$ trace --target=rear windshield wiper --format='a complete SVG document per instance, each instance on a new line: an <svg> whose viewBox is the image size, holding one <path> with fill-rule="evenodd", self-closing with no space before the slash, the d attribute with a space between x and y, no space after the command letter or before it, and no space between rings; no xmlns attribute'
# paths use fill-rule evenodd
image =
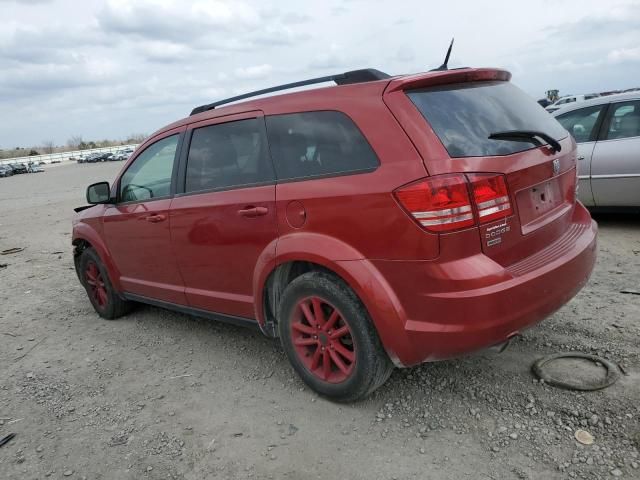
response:
<svg viewBox="0 0 640 480"><path fill-rule="evenodd" d="M561 151L561 144L551 136L543 132L524 130L508 130L510 131L494 132L489 135L488 139L530 142L540 146L539 138L547 142L554 152L558 152Z"/></svg>

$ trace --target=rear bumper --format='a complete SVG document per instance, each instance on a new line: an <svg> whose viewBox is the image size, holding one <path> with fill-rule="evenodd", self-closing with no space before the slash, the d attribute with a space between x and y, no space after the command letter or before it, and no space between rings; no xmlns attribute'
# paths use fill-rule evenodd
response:
<svg viewBox="0 0 640 480"><path fill-rule="evenodd" d="M597 226L583 206L578 203L573 213L572 224L564 235L541 251L509 267L501 266L481 253L446 264L431 261L423 262L372 261L373 266L387 282L396 299L398 322L382 322L384 331L376 324L384 345L396 364L408 366L424 362L454 357L501 343L521 331L541 321L568 302L587 283L596 259ZM382 312L372 312L373 321Z"/></svg>

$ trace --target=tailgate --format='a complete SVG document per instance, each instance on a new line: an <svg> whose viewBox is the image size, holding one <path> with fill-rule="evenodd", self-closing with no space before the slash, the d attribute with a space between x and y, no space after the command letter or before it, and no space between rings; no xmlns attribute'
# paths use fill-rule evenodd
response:
<svg viewBox="0 0 640 480"><path fill-rule="evenodd" d="M576 172L575 167L575 151L571 150L566 155L507 173L506 175L512 205L514 209L513 215L498 221L480 225L479 230L482 249L485 254L504 266L508 266L536 253L549 245L562 236L570 226L572 213L575 203ZM559 166L554 171L554 163Z"/></svg>
<svg viewBox="0 0 640 480"><path fill-rule="evenodd" d="M422 155L427 170L431 176L454 173L484 173L504 175L512 209L504 209L507 216L485 223L476 212L477 229L483 252L504 266L520 261L542 249L559 238L567 231L575 202L576 170L576 144L562 126L531 98L508 81L508 76L501 75L499 71L492 78L488 70L469 70L466 75L467 81L458 73L450 73L454 83L447 83L444 72L438 72L438 84L434 86L428 73L420 80L413 79L405 89L401 80L391 82L384 99ZM496 132L502 135L491 138ZM542 135L530 135L537 131Z"/></svg>

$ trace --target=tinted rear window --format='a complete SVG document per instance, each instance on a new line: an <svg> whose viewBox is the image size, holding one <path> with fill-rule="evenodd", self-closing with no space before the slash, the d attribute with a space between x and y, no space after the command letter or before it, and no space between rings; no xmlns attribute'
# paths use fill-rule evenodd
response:
<svg viewBox="0 0 640 480"><path fill-rule="evenodd" d="M451 157L486 156L507 155L536 147L532 143L489 139L489 134L511 130L531 130L543 132L559 140L567 136L566 130L540 106L533 99L509 82L473 82L411 91L406 93L432 127L444 145Z"/></svg>
<svg viewBox="0 0 640 480"><path fill-rule="evenodd" d="M318 111L268 116L266 122L269 145L278 179L292 179L327 175L352 173L374 169L379 163L374 151L355 124L344 113L333 111Z"/></svg>

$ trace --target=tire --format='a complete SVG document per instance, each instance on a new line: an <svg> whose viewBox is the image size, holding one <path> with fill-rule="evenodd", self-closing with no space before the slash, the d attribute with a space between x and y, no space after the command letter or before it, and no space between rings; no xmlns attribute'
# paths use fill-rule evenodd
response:
<svg viewBox="0 0 640 480"><path fill-rule="evenodd" d="M292 281L285 289L279 306L278 325L281 342L290 363L305 383L316 392L334 401L343 402L355 401L364 398L384 383L390 376L393 366L384 350L374 327L364 306L352 290L340 279L328 273L315 271L303 274Z"/></svg>
<svg viewBox="0 0 640 480"><path fill-rule="evenodd" d="M85 288L90 301L97 313L103 318L111 320L121 317L131 310L131 302L122 299L114 289L105 267L94 249L89 247L83 250L79 262L79 274L82 284Z"/></svg>

